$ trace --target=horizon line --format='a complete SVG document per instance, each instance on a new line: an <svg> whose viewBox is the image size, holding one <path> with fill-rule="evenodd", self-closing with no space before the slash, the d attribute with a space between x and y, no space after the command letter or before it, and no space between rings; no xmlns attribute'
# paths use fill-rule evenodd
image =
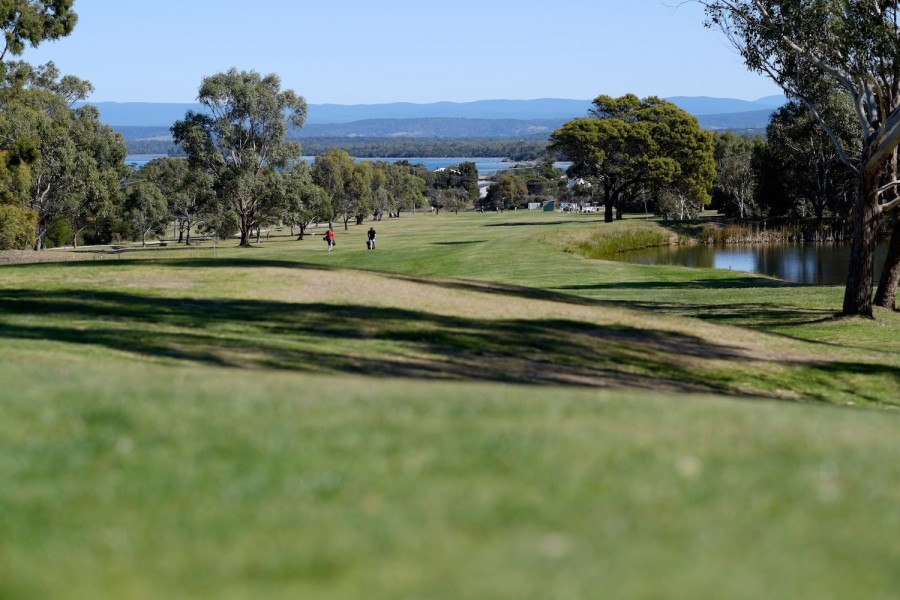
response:
<svg viewBox="0 0 900 600"><path fill-rule="evenodd" d="M398 104L423 105L438 104L471 104L481 102L492 102L496 101L511 102L528 102L548 100L586 102L590 103L593 99L551 97L527 98L526 99L508 98L487 98L476 100L459 101L455 100L441 100L421 102L407 101L392 101L361 103L317 102L306 101L308 105L329 106L368 106ZM137 100L84 100L79 103L88 104L199 104L198 99L188 101L159 101ZM681 94L668 96L655 96L663 99L672 98L687 98L698 99L705 98L723 100L738 100L752 103L760 100L777 96L784 96L784 93L776 93L749 99L726 96L692 95Z"/></svg>

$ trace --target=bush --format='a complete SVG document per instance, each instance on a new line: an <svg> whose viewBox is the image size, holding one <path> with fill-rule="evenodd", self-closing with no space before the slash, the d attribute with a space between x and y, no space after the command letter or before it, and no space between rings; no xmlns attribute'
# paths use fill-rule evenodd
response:
<svg viewBox="0 0 900 600"><path fill-rule="evenodd" d="M47 230L44 237L45 245L49 248L67 245L71 243L72 229L69 223L63 219L55 219L48 222L47 226Z"/></svg>
<svg viewBox="0 0 900 600"><path fill-rule="evenodd" d="M19 249L26 249L33 248L36 242L36 232L38 216L35 211L15 205L0 205L0 250Z"/></svg>

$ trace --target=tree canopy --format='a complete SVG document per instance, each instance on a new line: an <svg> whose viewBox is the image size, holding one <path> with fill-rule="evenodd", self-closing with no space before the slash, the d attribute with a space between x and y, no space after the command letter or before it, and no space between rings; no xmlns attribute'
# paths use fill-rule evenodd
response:
<svg viewBox="0 0 900 600"><path fill-rule="evenodd" d="M842 161L856 173L853 244L843 303L843 315L872 315L875 236L880 215L900 205L896 164L891 160L900 141L900 3L896 0L875 0L868 2L835 2L828 0L699 0L706 8L708 26L720 28L743 57L749 68L767 75L786 92L806 105L831 140ZM837 133L822 109L823 88L837 87L849 96L859 127L858 152L854 154ZM898 253L888 256L885 269L900 267L900 232L896 232ZM898 280L894 277L889 296L891 305Z"/></svg>
<svg viewBox="0 0 900 600"><path fill-rule="evenodd" d="M205 78L200 86L198 100L209 114L202 114L189 111L183 120L177 122L172 129L175 140L183 146L192 163L206 170L213 178L219 199L236 214L240 229L242 246L250 245L249 236L257 216L276 195L271 188L271 171L288 166L300 157L300 143L286 141L285 135L289 126L302 127L306 120L307 106L305 99L291 90L281 90L281 80L274 74L262 76L253 71L231 70Z"/></svg>
<svg viewBox="0 0 900 600"><path fill-rule="evenodd" d="M0 57L0 65L5 60L8 54L15 56L21 55L27 45L38 46L42 41L58 39L71 33L77 21L77 14L72 10L73 0L1 0L0 5L0 21L4 36L4 45Z"/></svg>
<svg viewBox="0 0 900 600"><path fill-rule="evenodd" d="M550 150L559 152L573 163L569 170L569 177L583 179L600 188L605 207L605 221L613 221L613 210L618 209L621 217L621 204L638 197L646 190L671 189L707 204L715 172L711 133L701 130L695 118L673 104L655 97L641 100L632 93L618 98L602 95L594 99L590 117L569 121L551 135Z"/></svg>

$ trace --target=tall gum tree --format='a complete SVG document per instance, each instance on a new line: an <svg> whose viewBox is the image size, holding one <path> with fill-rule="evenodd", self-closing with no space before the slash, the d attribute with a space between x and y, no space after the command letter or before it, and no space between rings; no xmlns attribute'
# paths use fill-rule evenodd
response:
<svg viewBox="0 0 900 600"><path fill-rule="evenodd" d="M203 113L188 112L183 120L176 122L172 129L174 140L182 145L192 163L204 169L213 177L218 198L236 214L240 230L240 246L249 246L251 229L257 221L257 214L264 211L267 203L278 197L268 184L274 179L268 175L273 171L285 168L300 158L300 144L285 139L288 126L301 128L306 121L307 105L305 99L291 90L282 91L280 79L274 74L262 76L253 71L232 70L205 78L200 86L198 100L205 109Z"/></svg>
<svg viewBox="0 0 900 600"><path fill-rule="evenodd" d="M77 21L77 15L72 9L73 0L1 0L0 5L0 29L4 38L0 55L0 214L0 237L4 246L20 248L31 246L35 243L35 232L25 234L37 221L37 214L26 205L27 191L30 186L31 167L38 157L37 139L25 137L19 129L18 119L32 110L20 104L21 81L18 85L9 85L9 57L21 55L27 46L36 47L43 41L57 39L71 33Z"/></svg>
<svg viewBox="0 0 900 600"><path fill-rule="evenodd" d="M804 103L832 140L843 162L855 172L856 194L853 213L853 240L841 314L872 316L873 310L874 253L879 216L900 205L900 197L893 193L900 183L890 160L900 140L900 3L896 0L881 0L836 2L832 0L697 0L706 8L707 26L719 28L739 52L750 69L767 75L789 95ZM858 154L852 156L824 116L812 90L820 89L822 80L839 87L850 96L860 131ZM900 261L900 247L898 243L896 255L888 257L885 269ZM896 288L897 277L886 282Z"/></svg>
<svg viewBox="0 0 900 600"><path fill-rule="evenodd" d="M7 65L7 79L16 80L20 90L15 103L20 110L11 120L15 135L36 140L37 158L30 164L30 181L27 205L38 217L34 247L37 251L45 249L45 238L49 224L52 220L69 219L76 236L79 231L90 226L96 218L110 212L113 202L118 196L119 180L125 173L126 148L121 136L99 121L99 113L95 107L88 105L73 109L69 104L85 99L92 89L90 83L71 76L61 77L53 62L36 68L18 61Z"/></svg>

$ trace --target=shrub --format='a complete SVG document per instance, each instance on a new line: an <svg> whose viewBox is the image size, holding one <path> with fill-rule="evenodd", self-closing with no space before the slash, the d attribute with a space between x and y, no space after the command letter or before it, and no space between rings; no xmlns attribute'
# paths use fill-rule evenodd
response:
<svg viewBox="0 0 900 600"><path fill-rule="evenodd" d="M11 204L0 205L0 250L33 248L36 241L36 232L38 216L35 211Z"/></svg>
<svg viewBox="0 0 900 600"><path fill-rule="evenodd" d="M72 229L69 223L64 219L53 219L48 222L44 240L45 240L45 245L49 248L61 246L71 243Z"/></svg>

